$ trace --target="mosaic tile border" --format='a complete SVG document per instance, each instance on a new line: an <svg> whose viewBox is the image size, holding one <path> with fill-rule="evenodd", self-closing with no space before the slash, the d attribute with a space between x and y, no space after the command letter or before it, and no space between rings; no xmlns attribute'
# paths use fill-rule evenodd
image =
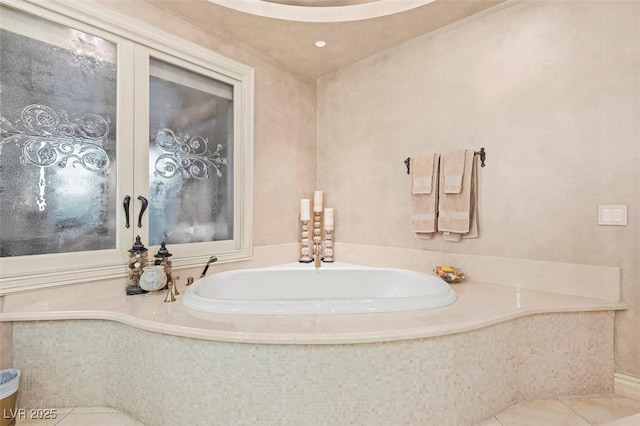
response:
<svg viewBox="0 0 640 426"><path fill-rule="evenodd" d="M403 341L337 345L268 345L207 341L148 332L115 322L99 320L73 320L16 322L13 326L13 357L15 366L24 372L19 394L19 406L27 408L105 405L121 409L149 425L290 425L365 424L471 425L523 399L613 392L613 344L614 312L589 312L533 315L461 334Z"/></svg>

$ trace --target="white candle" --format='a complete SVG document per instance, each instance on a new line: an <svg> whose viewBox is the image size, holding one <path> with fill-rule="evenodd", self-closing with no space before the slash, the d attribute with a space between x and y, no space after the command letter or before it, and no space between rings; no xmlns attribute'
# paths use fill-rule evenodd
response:
<svg viewBox="0 0 640 426"><path fill-rule="evenodd" d="M323 209L322 205L323 201L323 191L314 191L314 200L313 211L317 213L321 213Z"/></svg>
<svg viewBox="0 0 640 426"><path fill-rule="evenodd" d="M310 220L310 200L308 199L301 199L300 202L300 220L305 222Z"/></svg>
<svg viewBox="0 0 640 426"><path fill-rule="evenodd" d="M324 211L324 229L330 231L334 230L334 209L332 208L325 208Z"/></svg>

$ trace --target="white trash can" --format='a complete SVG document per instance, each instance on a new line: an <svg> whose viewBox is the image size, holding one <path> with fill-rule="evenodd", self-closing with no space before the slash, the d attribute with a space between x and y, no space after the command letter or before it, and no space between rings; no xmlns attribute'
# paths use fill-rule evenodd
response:
<svg viewBox="0 0 640 426"><path fill-rule="evenodd" d="M5 370L0 370L0 426L11 426L15 424L15 419L17 412L17 393L19 385L20 371L19 369L7 369Z"/></svg>

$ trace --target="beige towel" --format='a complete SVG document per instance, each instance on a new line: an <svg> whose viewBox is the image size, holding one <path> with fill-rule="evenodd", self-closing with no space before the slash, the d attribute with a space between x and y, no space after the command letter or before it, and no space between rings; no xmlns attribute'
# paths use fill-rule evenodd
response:
<svg viewBox="0 0 640 426"><path fill-rule="evenodd" d="M438 230L441 231L445 240L454 241L459 241L461 237L468 238L474 238L478 236L477 219L477 170L475 156L473 151L465 151L464 169L461 192L457 194L445 193L444 185L440 185L439 200Z"/></svg>
<svg viewBox="0 0 640 426"><path fill-rule="evenodd" d="M462 235L462 238L476 238L479 236L478 227L478 198L478 161L474 151L470 151L468 155L471 155L473 159L471 177L471 207L470 228L468 233Z"/></svg>
<svg viewBox="0 0 640 426"><path fill-rule="evenodd" d="M412 158L411 162L412 184L412 194L429 194L432 192L434 176L434 161L437 155L438 159L439 157L438 153L426 156Z"/></svg>
<svg viewBox="0 0 640 426"><path fill-rule="evenodd" d="M440 154L434 154L426 157L412 159L411 170L413 175L416 171L415 164L418 163L426 164L431 169L418 169L419 176L412 176L412 181L417 177L421 179L422 185L419 185L419 191L426 191L426 188L431 188L429 192L421 192L415 193L416 186L413 182L410 203L410 227L417 237L423 239L430 239L437 231L438 180Z"/></svg>
<svg viewBox="0 0 640 426"><path fill-rule="evenodd" d="M443 169L444 179L443 181L444 193L459 194L462 189L462 184L466 166L465 161L467 150L461 150L452 152L443 155Z"/></svg>

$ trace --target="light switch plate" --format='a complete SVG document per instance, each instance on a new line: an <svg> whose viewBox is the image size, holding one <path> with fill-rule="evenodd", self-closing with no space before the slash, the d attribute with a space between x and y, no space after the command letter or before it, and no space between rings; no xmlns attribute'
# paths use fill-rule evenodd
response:
<svg viewBox="0 0 640 426"><path fill-rule="evenodd" d="M598 205L598 224L600 225L627 226L627 205Z"/></svg>

